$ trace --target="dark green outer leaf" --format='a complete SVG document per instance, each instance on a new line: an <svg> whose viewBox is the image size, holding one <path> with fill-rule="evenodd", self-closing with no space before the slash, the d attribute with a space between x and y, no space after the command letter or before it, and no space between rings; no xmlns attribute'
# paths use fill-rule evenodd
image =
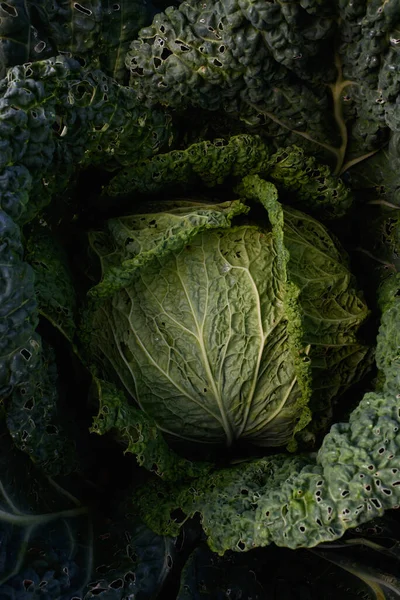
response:
<svg viewBox="0 0 400 600"><path fill-rule="evenodd" d="M98 535L95 541L95 555L97 567L93 572L85 593L82 600L125 600L132 598L139 600L154 600L161 597L162 587L173 566L175 555L174 539L156 535L139 520L127 514L123 517L116 513L109 524L99 523Z"/></svg>
<svg viewBox="0 0 400 600"><path fill-rule="evenodd" d="M34 273L30 266L22 260L23 252L20 229L4 211L0 211L1 262L2 295L0 305L0 400L6 411L7 426L17 446L29 453L34 461L51 473L71 471L75 468L74 446L64 435L57 421L57 405L56 370L51 352L43 354L41 338L35 333L38 322L38 312L34 286ZM22 215L26 191L23 178L22 189L6 190L9 194L11 213ZM11 180L5 178L6 185Z"/></svg>
<svg viewBox="0 0 400 600"><path fill-rule="evenodd" d="M77 61L60 56L43 61L19 66L9 69L6 78L0 80L0 134L2 141L0 149L0 169L4 169L5 185L9 186L11 179L17 177L20 184L28 181L24 168L28 169L33 180L29 201L23 215L24 222L31 220L42 207L49 203L52 197L66 188L78 167L93 164L112 169L119 165L152 155L168 142L170 135L170 118L164 113L157 110L150 111L139 105L134 92L97 70L83 70Z"/></svg>
<svg viewBox="0 0 400 600"><path fill-rule="evenodd" d="M38 342L34 335L38 321L34 287L34 276L32 270L26 263L22 262L22 246L19 228L4 211L0 211L0 235L2 242L0 247L1 259L1 278L0 327L0 395L2 400L7 397L15 386L20 384L31 364L37 365L36 358Z"/></svg>
<svg viewBox="0 0 400 600"><path fill-rule="evenodd" d="M110 76L122 83L127 80L128 73L124 63L125 55L129 47L129 43L152 16L153 10L150 3L137 0L91 0L91 2L71 2L67 0L8 0L0 6L1 66L0 76L4 77L6 69L15 65L43 60L63 52L81 59L90 68L101 68Z"/></svg>
<svg viewBox="0 0 400 600"><path fill-rule="evenodd" d="M44 223L40 225L36 223L30 231L26 242L25 259L33 268L35 279L35 292L38 304L39 313L46 317L72 344L75 332L76 301L75 292L66 256L60 244L56 240Z"/></svg>

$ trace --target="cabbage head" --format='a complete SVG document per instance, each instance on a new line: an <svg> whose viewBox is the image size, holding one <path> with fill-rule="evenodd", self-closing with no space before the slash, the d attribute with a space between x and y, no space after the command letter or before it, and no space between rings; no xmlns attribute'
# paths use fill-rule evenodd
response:
<svg viewBox="0 0 400 600"><path fill-rule="evenodd" d="M90 351L109 379L117 375L129 394L165 433L195 442L231 445L240 438L261 446L292 446L299 431L306 440L328 425L333 400L362 376L369 363L369 350L356 339L357 330L368 314L368 309L349 270L345 254L323 225L307 215L292 208L283 208L278 201L276 187L256 176L248 176L239 189L241 199L215 205L188 199L148 206L146 212L109 220L106 232L91 234L91 245L101 259L103 280L92 292L93 302L87 329L90 333ZM264 218L253 224L246 199L261 201L266 210Z"/></svg>

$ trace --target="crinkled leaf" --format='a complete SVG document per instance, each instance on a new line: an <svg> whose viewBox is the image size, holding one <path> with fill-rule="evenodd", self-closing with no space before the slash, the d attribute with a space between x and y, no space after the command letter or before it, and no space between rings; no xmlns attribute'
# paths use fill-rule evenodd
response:
<svg viewBox="0 0 400 600"><path fill-rule="evenodd" d="M226 216L220 210L244 206L239 202L210 206L182 205L178 212L134 216L112 221L109 226L120 249L112 255L113 260L130 250L127 240L141 252L129 223L143 225L139 232L145 242L143 254L139 254L136 263L145 263L136 279L96 309L90 324L92 354L105 355L131 394L162 430L184 439L232 444L235 439L244 437L263 445L283 445L290 440L296 427L308 422L306 405L309 396L305 373L309 368L301 359L301 341L295 316L290 334L286 310L296 314L296 291L286 284L286 255L282 240L282 211L276 200L276 190L272 184L265 184L271 199L271 215L277 213L276 234L250 226L213 229L220 223L229 225L231 213ZM182 229L186 222L197 224L200 215L200 226L192 230ZM168 245L164 241L165 233L158 244L160 230L166 232ZM150 245L152 262L147 259L146 246ZM162 226L154 230L160 220Z"/></svg>
<svg viewBox="0 0 400 600"><path fill-rule="evenodd" d="M19 227L1 210L0 215L1 236L2 242L0 249L2 289L0 307L0 399L7 412L7 426L17 446L29 453L34 461L51 473L72 470L75 466L74 446L64 433L57 419L57 403L58 393L56 385L57 373L53 356L50 350L43 353L41 338L35 332L38 322L38 313L34 287L34 274L30 266L21 259L23 252ZM14 194L18 199L18 188Z"/></svg>
<svg viewBox="0 0 400 600"><path fill-rule="evenodd" d="M96 566L82 600L98 599L103 600L124 600L131 597L140 600L146 600L150 598L156 598L173 566L175 555L174 539L156 535L139 520L129 516L123 517L117 513L109 524L99 523L95 548Z"/></svg>
<svg viewBox="0 0 400 600"><path fill-rule="evenodd" d="M295 203L318 218L328 219L342 217L350 208L353 198L351 190L347 187L339 177L333 175L328 167L317 162L314 157L305 155L304 150L295 146L291 146L278 151L269 158L267 172L268 178L272 180L281 192L281 196L285 198L285 204L288 200ZM285 196L289 192L289 199Z"/></svg>
<svg viewBox="0 0 400 600"><path fill-rule="evenodd" d="M76 300L74 287L65 252L45 224L37 224L30 230L25 247L25 259L31 266L34 272L35 280L35 292L38 304L39 313L49 320L69 341L73 341L75 330Z"/></svg>
<svg viewBox="0 0 400 600"><path fill-rule="evenodd" d="M93 296L109 296L138 277L142 269L155 260L161 259L175 250L179 251L183 247L198 233L206 230L229 226L234 216L248 212L248 208L238 200L215 205L199 202L188 203L179 201L174 202L145 205L146 213L109 220L108 225L110 236L103 233L94 232L90 234L90 244L101 259L102 271L102 281L90 291Z"/></svg>
<svg viewBox="0 0 400 600"><path fill-rule="evenodd" d="M9 0L0 6L0 31L2 50L2 70L0 76L4 76L5 71L8 67L28 62L33 62L49 58L62 52L67 53L83 61L92 68L101 68L109 75L121 82L127 79L127 71L124 64L124 58L130 42L138 31L154 13L151 4L137 0L121 0L114 2L107 0L91 0L91 2L73 3L63 0L54 1L50 0Z"/></svg>
<svg viewBox="0 0 400 600"><path fill-rule="evenodd" d="M4 182L9 186L12 177L27 178L17 170L26 167L32 177L32 190L23 217L24 222L31 220L40 208L48 204L53 196L65 189L79 165L96 164L106 168L113 168L153 154L169 140L170 132L169 116L158 110L150 111L138 104L135 93L98 70L85 70L74 60L59 56L46 60L13 67L0 82L0 167L3 171Z"/></svg>
<svg viewBox="0 0 400 600"><path fill-rule="evenodd" d="M253 200L261 199L268 213L264 228L249 224L222 229L217 225L231 222L220 210L240 209L240 202L208 206L181 201L175 210L136 215L111 220L108 225L110 234L94 234L91 243L102 259L103 281L92 292L101 296L103 283L115 294L108 300L94 304L86 328L90 353L112 377L116 372L130 394L164 431L187 440L230 445L240 438L265 446L294 445L294 436L310 422L309 402L313 369L318 380L313 402L320 412L328 413L332 396L343 391L364 372L366 350L357 343L356 330L369 312L353 285L353 281L343 257L323 226L312 219L291 209L284 211L278 202L276 187L256 176L247 176L238 191ZM335 375L329 385L327 368L333 369ZM196 227L201 215L201 228Z"/></svg>
<svg viewBox="0 0 400 600"><path fill-rule="evenodd" d="M16 446L30 455L31 459L47 473L52 475L69 473L77 468L77 460L74 440L66 433L65 422L61 417L58 405L57 370L54 353L50 347L44 346L39 336L34 334L24 352L31 352L29 364L19 385L15 387L6 404L6 418L7 426Z"/></svg>
<svg viewBox="0 0 400 600"><path fill-rule="evenodd" d="M1 259L0 264L1 290L0 313L0 396L2 400L9 395L15 386L20 384L25 375L37 344L34 338L34 332L38 322L37 311L34 288L34 278L32 269L22 259L23 251L20 234L20 229L4 211L0 211L0 235L2 242L0 248Z"/></svg>
<svg viewBox="0 0 400 600"><path fill-rule="evenodd" d="M230 137L227 141L223 139L217 139L212 142L206 141L193 144L184 150L174 150L166 154L160 154L139 164L133 164L121 170L104 190L105 194L112 196L126 195L138 191L148 193L162 191L167 185L175 188L181 184L190 183L195 184L201 182L211 187L221 183L230 176L238 176L242 177L247 174L265 172L269 151L268 147L259 136L239 135Z"/></svg>
<svg viewBox="0 0 400 600"><path fill-rule="evenodd" d="M192 462L179 456L169 448L155 422L141 410L133 405L128 404L126 397L115 385L96 378L94 378L99 404L99 412L94 419L90 432L102 435L111 430L116 433L121 442L127 447L125 451L135 455L139 464L148 470L154 472L165 480L174 481L183 480L187 478L195 478L209 471L211 467L209 463Z"/></svg>
<svg viewBox="0 0 400 600"><path fill-rule="evenodd" d="M243 134L231 137L226 141L218 138L212 142L206 141L193 144L185 150L174 150L166 154L160 154L139 164L133 164L121 170L104 189L103 193L111 197L126 196L135 192L152 193L164 190L168 186L176 189L185 184L195 185L201 183L211 187L224 182L229 177L242 177L252 173L266 176L275 183L285 199L286 203L296 203L313 214L325 219L342 217L352 205L352 195L350 189L345 186L340 178L333 176L328 166L319 164L313 157L306 155L302 149L295 146L287 147L271 155L270 149L260 137Z"/></svg>
<svg viewBox="0 0 400 600"><path fill-rule="evenodd" d="M198 106L211 111L224 110L251 127L260 126L278 148L300 143L309 152L333 161L336 174L367 158L386 144L391 131L399 131L399 104L398 34L400 22L398 0L380 0L347 2L310 0L305 3L266 3L262 0L215 0L202 4L189 0L155 16L151 25L142 29L126 57L126 64L131 72L131 84L137 91L139 98L148 105L161 103L170 107Z"/></svg>

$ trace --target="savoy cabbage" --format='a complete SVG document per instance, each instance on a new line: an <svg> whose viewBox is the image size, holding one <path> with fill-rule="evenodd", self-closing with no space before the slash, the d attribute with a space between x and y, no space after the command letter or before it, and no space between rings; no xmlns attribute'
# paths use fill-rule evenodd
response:
<svg viewBox="0 0 400 600"><path fill-rule="evenodd" d="M0 8L0 599L36 599L251 597L281 594L293 598L332 597L398 598L398 512L383 513L400 505L400 329L399 104L400 0L300 0L293 2L254 0L161 1L131 0L6 0ZM292 565L283 576L264 567L278 563L280 555ZM315 580L304 578L304 568L317 573Z"/></svg>

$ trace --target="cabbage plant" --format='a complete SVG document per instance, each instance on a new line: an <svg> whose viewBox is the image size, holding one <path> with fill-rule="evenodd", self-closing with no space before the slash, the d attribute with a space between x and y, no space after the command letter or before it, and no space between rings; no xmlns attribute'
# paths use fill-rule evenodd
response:
<svg viewBox="0 0 400 600"><path fill-rule="evenodd" d="M357 330L368 315L368 309L349 270L345 253L318 221L295 209L281 207L275 186L253 175L243 180L242 193L261 202L267 211L258 224L251 221L251 212L241 199L213 205L186 199L153 206L153 212L114 219L108 222L106 233L92 233L90 243L101 259L104 277L91 293L103 301L94 310L90 323L90 352L108 365L108 373L117 373L128 394L157 424L160 430L189 441L230 446L240 439L262 446L282 447L294 445L296 433L308 427L310 436L329 421L331 402L362 376L369 363L369 351L357 339Z"/></svg>
<svg viewBox="0 0 400 600"><path fill-rule="evenodd" d="M123 600L155 598L251 597L388 599L400 596L398 557L400 488L400 339L400 159L399 0L303 0L290 2L257 0L153 0L5 0L0 8L0 600Z"/></svg>

